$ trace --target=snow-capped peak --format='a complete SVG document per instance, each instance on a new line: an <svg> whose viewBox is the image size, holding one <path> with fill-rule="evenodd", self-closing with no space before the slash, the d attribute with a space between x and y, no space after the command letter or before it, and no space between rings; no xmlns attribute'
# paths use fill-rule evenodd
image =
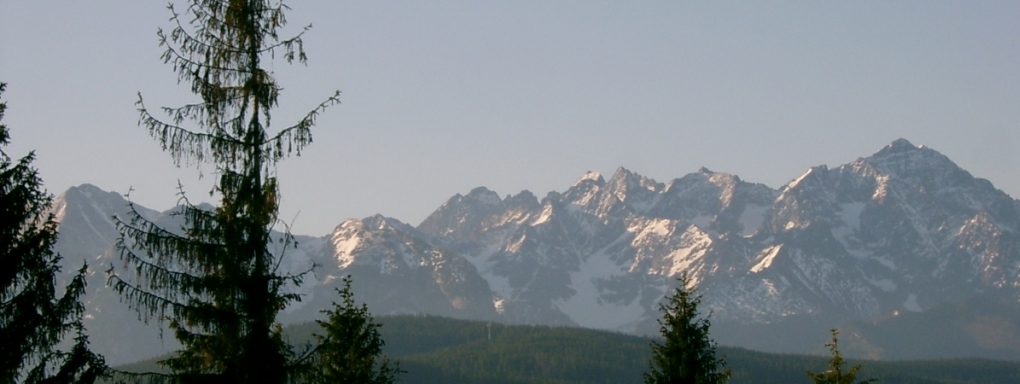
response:
<svg viewBox="0 0 1020 384"><path fill-rule="evenodd" d="M465 198L473 199L483 204L490 205L499 205L503 202L497 193L488 189L484 187L477 187L470 192Z"/></svg>
<svg viewBox="0 0 1020 384"><path fill-rule="evenodd" d="M591 171L587 171L581 178L577 180L574 185L575 187L581 184L586 181L593 181L597 184L604 184L605 180L599 172Z"/></svg>
<svg viewBox="0 0 1020 384"><path fill-rule="evenodd" d="M918 149L921 147L916 146L906 139L900 138L895 140L880 151L889 151L893 152L906 151Z"/></svg>

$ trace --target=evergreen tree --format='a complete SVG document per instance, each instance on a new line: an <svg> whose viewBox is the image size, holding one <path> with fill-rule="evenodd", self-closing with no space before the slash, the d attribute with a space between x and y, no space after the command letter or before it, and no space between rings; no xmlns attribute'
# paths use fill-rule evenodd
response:
<svg viewBox="0 0 1020 384"><path fill-rule="evenodd" d="M678 285L665 302L658 305L664 317L659 320L660 332L664 342L652 341L651 371L644 374L644 381L649 384L680 383L706 384L711 383L724 383L729 379L731 371L725 367L725 359L716 357L715 353L716 345L709 337L710 324L707 318L700 318L698 310L702 296L697 295L689 276L685 271L678 280Z"/></svg>
<svg viewBox="0 0 1020 384"><path fill-rule="evenodd" d="M314 371L317 376L311 381L322 383L349 383L382 384L395 383L399 370L396 364L391 365L389 358L382 354L383 341L378 330L380 325L374 321L365 304L355 305L351 288L352 279L349 274L343 281L343 288L336 289L341 299L340 303L334 302L332 309L321 311L328 316L326 321L316 320L326 335L314 334L318 344L315 353Z"/></svg>
<svg viewBox="0 0 1020 384"><path fill-rule="evenodd" d="M838 330L831 329L832 337L831 342L826 344L830 351L831 355L828 370L820 373L806 372L811 379L813 383L820 384L867 384L877 381L874 379L870 379L857 381L856 376L861 367L860 365L855 365L846 370L846 363L842 357L838 349Z"/></svg>
<svg viewBox="0 0 1020 384"><path fill-rule="evenodd" d="M152 115L139 96L140 122L179 165L212 164L218 177L211 193L219 197L219 205L210 210L193 205L181 191L179 215L185 224L179 229L162 228L136 212L127 220L117 222L121 236L117 245L122 260L137 276L110 275L110 284L131 305L147 317L167 322L184 349L163 363L178 381L214 381L236 383L282 383L299 367L298 359L282 339L276 317L279 311L299 296L282 291L287 284L299 284L307 272L293 275L278 272L281 256L270 251L270 242L283 251L294 246L290 234L275 236L279 198L275 163L300 151L313 140L310 130L321 110L340 102L336 93L293 125L274 130L270 126L271 110L276 107L281 88L262 64L279 54L288 62L306 60L301 37L308 28L285 40L278 35L286 23L284 3L271 4L266 0L192 0L181 13L172 4L168 7L174 27L169 33L158 30L159 43L166 48L162 57L201 99L198 103L165 109L166 121Z"/></svg>
<svg viewBox="0 0 1020 384"><path fill-rule="evenodd" d="M27 383L49 382L66 383L90 383L106 373L103 358L89 351L82 321L84 307L80 300L85 290L86 265L82 267L68 284L62 296L57 297L55 282L61 270L59 264L61 257L52 251L57 235L57 224L47 211L53 198L43 190L37 170L32 167L34 152L15 161L0 147L0 383L12 383L22 380ZM57 350L56 345L73 330L75 342L70 351ZM10 135L6 126L0 123L0 146L9 144ZM0 102L0 121L6 110L6 102ZM0 95L5 91L6 84L0 82Z"/></svg>

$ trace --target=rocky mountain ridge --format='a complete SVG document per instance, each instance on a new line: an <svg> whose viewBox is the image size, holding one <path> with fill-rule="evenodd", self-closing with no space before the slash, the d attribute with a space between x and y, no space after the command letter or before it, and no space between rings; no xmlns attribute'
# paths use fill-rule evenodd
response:
<svg viewBox="0 0 1020 384"><path fill-rule="evenodd" d="M376 314L421 313L516 323L579 326L628 332L655 333L659 314L657 304L683 271L690 273L704 297L704 313L711 313L717 341L766 350L796 352L825 338L825 329L849 323L875 321L980 297L1014 306L1020 298L1020 202L960 168L938 151L899 139L870 156L836 167L816 166L777 190L704 168L664 184L620 167L609 179L590 171L563 192L550 192L540 199L528 191L503 197L483 187L452 197L416 227L383 216L346 220L325 238L302 237L291 268L318 264L317 280L299 288L307 299L287 310L285 322L309 321L334 299L332 291L342 274L354 274L356 295ZM59 250L69 260L91 259L99 264L117 264L108 247L112 244L109 217L124 213L126 200L85 185L61 195L54 209L62 223ZM103 313L128 310L107 298L100 306ZM863 338L858 342L870 357L878 347ZM145 210L144 214L159 217L161 213Z"/></svg>

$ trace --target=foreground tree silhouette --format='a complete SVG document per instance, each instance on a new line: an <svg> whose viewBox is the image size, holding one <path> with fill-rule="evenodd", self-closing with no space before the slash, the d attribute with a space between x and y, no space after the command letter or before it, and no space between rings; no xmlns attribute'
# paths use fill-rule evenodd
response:
<svg viewBox="0 0 1020 384"><path fill-rule="evenodd" d="M87 269L85 265L73 276L61 297L57 298L55 282L61 270L59 263L61 258L51 250L57 238L57 224L47 210L52 202L52 197L44 191L37 170L32 167L34 152L15 161L0 147L0 383L26 382L91 383L105 374L106 369L104 359L90 351L82 322L84 307L80 300L86 285L85 276ZM75 335L73 345L69 351L60 350L55 347L72 331ZM8 145L10 137L7 127L0 123L0 146ZM0 102L0 121L6 110L6 102ZM7 85L0 82L0 96Z"/></svg>
<svg viewBox="0 0 1020 384"><path fill-rule="evenodd" d="M317 375L311 382L324 383L349 383L382 384L395 383L399 368L395 365L391 365L389 358L382 354L383 341L377 329L382 325L375 323L366 305L356 306L351 288L352 279L349 274L343 281L343 289L336 289L341 299L340 303L334 302L332 309L321 311L328 316L326 321L316 320L323 330L325 335L314 334L315 338L318 342L313 364Z"/></svg>
<svg viewBox="0 0 1020 384"><path fill-rule="evenodd" d="M660 303L659 307L664 317L659 320L660 330L664 343L652 341L651 371L644 374L644 382L650 384L677 383L703 384L714 383L724 383L729 379L731 372L725 365L725 359L716 357L715 352L716 346L709 336L710 323L707 318L700 318L698 310L702 297L697 294L688 274L684 271L678 279L678 284L672 295L668 296L665 303Z"/></svg>
<svg viewBox="0 0 1020 384"><path fill-rule="evenodd" d="M136 212L127 220L118 222L120 257L136 276L118 275L111 268L110 285L147 318L166 321L185 349L161 362L173 375L149 377L154 380L163 378L186 382L207 381L238 383L283 383L299 371L301 360L282 339L276 315L297 296L281 290L286 284L299 284L305 273L293 275L278 272L281 255L271 253L270 244L283 251L294 246L289 233L272 239L278 220L278 187L274 172L277 162L300 151L312 141L310 129L320 111L339 102L339 91L292 125L271 132L271 110L276 107L281 88L262 63L280 54L287 62L306 60L300 33L284 40L278 34L286 22L284 4L271 4L265 0L192 0L181 13L172 4L168 7L174 27L168 34L159 29L160 44L166 48L162 57L201 100L194 104L164 109L166 121L154 116L139 97L140 125L144 126L178 165L212 164L218 177L212 192L219 197L219 205L209 210L193 205L180 190L181 207L176 214L184 220L181 228L162 228Z"/></svg>
<svg viewBox="0 0 1020 384"><path fill-rule="evenodd" d="M828 370L820 373L806 372L814 384L867 384L877 381L874 379L870 379L858 381L856 379L857 374L861 367L860 365L855 365L846 370L846 363L842 357L838 349L838 330L832 328L831 332L832 336L831 342L825 344L830 350L831 356L829 362Z"/></svg>

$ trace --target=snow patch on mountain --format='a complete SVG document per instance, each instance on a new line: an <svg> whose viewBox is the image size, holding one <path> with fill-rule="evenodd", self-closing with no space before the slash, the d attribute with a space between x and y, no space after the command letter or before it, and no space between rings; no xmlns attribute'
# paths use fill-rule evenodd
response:
<svg viewBox="0 0 1020 384"><path fill-rule="evenodd" d="M751 266L750 272L757 273L769 268L772 264L775 258L781 250L783 245L779 244L780 245L774 245L767 248L760 253L756 259L759 260L752 268Z"/></svg>
<svg viewBox="0 0 1020 384"><path fill-rule="evenodd" d="M898 270L896 262L888 257L874 257L871 259L876 261L889 270L894 272Z"/></svg>
<svg viewBox="0 0 1020 384"><path fill-rule="evenodd" d="M788 190L793 189L797 187L805 180L812 175L812 174L822 167L811 167L804 173L790 182L785 186L784 190Z"/></svg>
<svg viewBox="0 0 1020 384"><path fill-rule="evenodd" d="M553 211L553 207L550 203L543 206L541 213L529 224L532 226L537 226L543 224L547 222L552 218Z"/></svg>
<svg viewBox="0 0 1020 384"><path fill-rule="evenodd" d="M711 223L714 219L714 216L710 215L699 215L690 219L689 222L694 225L698 227L706 230L710 227Z"/></svg>
<svg viewBox="0 0 1020 384"><path fill-rule="evenodd" d="M770 208L769 206L764 206L749 204L744 209L739 217L738 222L742 230L739 234L743 237L749 237L755 234L762 226L766 218Z"/></svg>
<svg viewBox="0 0 1020 384"><path fill-rule="evenodd" d="M361 244L362 240L361 236L352 236L350 233L360 231L363 225L361 221L352 219L344 222L338 228L331 236L335 258L340 269L349 267L355 260L355 252Z"/></svg>
<svg viewBox="0 0 1020 384"><path fill-rule="evenodd" d="M666 219L658 219L660 220L638 221L634 223L627 229L628 231L636 234L633 241L636 244L649 241L655 241L659 238L665 237L671 233L674 221Z"/></svg>
<svg viewBox="0 0 1020 384"><path fill-rule="evenodd" d="M888 279L872 279L866 277L867 281L871 284L885 292L894 292L897 290L897 286L892 280Z"/></svg>
<svg viewBox="0 0 1020 384"><path fill-rule="evenodd" d="M584 174L574 185L575 187L579 185L585 181L594 181L598 183L605 182L602 176L599 172L589 171Z"/></svg>
<svg viewBox="0 0 1020 384"><path fill-rule="evenodd" d="M666 258L668 269L665 276L678 276L685 271L691 271L690 277L693 285L697 286L702 279L705 271L701 268L692 268L696 263L700 262L712 243L711 236L694 226L691 226L681 235L679 247L669 253Z"/></svg>
<svg viewBox="0 0 1020 384"><path fill-rule="evenodd" d="M831 233L836 240L839 241L845 250L852 255L860 259L863 259L871 256L870 252L862 245L856 235L860 229L861 215L866 206L866 203L848 203L840 205L839 216L839 220L833 228L831 228Z"/></svg>
<svg viewBox="0 0 1020 384"><path fill-rule="evenodd" d="M867 203L849 203L847 204L842 204L840 210L842 223L844 223L846 227L852 230L858 229L860 225L860 217Z"/></svg>
<svg viewBox="0 0 1020 384"><path fill-rule="evenodd" d="M909 311L914 312L922 312L923 310L917 301L918 295L914 293L910 293L912 294L908 294L907 298L903 304L903 308Z"/></svg>
<svg viewBox="0 0 1020 384"><path fill-rule="evenodd" d="M570 286L576 293L568 298L554 301L554 305L582 327L626 331L633 330L624 328L633 326L643 313L639 301L635 298L621 301L611 301L603 300L602 296L603 290L598 287L601 282L609 281L626 274L626 268L622 267L612 260L604 253L600 252L592 255L585 260L577 271L573 271L570 275Z"/></svg>

